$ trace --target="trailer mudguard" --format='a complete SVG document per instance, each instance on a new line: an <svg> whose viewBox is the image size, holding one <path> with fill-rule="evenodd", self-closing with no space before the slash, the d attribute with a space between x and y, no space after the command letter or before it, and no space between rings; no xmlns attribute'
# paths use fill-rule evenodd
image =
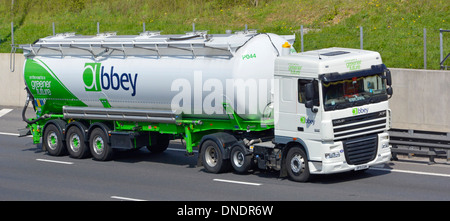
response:
<svg viewBox="0 0 450 221"><path fill-rule="evenodd" d="M228 133L224 132L217 132L219 133L215 133L203 136L199 144L199 147L201 147L204 141L208 140L212 140L217 143L222 153L223 159L230 159L231 147L235 145L238 141L234 136ZM199 149L199 153L201 153L202 149Z"/></svg>
<svg viewBox="0 0 450 221"><path fill-rule="evenodd" d="M107 141L108 143L112 143L111 142L110 138L111 139L109 135L111 133L111 129L106 125L103 123L98 122L91 124L87 132L88 136L86 136L88 140L90 139L90 135L92 131L93 130L98 127L99 128L101 128L107 136L106 136L108 140Z"/></svg>
<svg viewBox="0 0 450 221"><path fill-rule="evenodd" d="M65 142L65 135L66 127L67 123L64 121L60 119L54 119L56 120L51 120L47 122L44 126L43 130L41 131L45 131L46 127L51 124L55 125L58 129L62 136L62 141Z"/></svg>
<svg viewBox="0 0 450 221"><path fill-rule="evenodd" d="M65 130L66 132L70 127L74 126L78 127L84 134L84 142L89 142L88 131L88 130L87 126L82 123L78 121L74 121L66 125Z"/></svg>

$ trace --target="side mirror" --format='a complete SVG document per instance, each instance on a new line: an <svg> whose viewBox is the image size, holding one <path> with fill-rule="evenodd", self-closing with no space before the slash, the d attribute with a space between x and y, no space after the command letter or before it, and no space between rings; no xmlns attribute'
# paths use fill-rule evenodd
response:
<svg viewBox="0 0 450 221"><path fill-rule="evenodd" d="M390 86L392 85L392 79L390 70L387 69L385 72L386 82L387 85Z"/></svg>
<svg viewBox="0 0 450 221"><path fill-rule="evenodd" d="M389 86L386 90L386 91L389 96L389 98L391 98L393 94L393 90L391 86L392 86L392 78L390 70L386 69L385 72L386 85Z"/></svg>
<svg viewBox="0 0 450 221"><path fill-rule="evenodd" d="M312 101L314 98L314 86L312 82L305 84L305 95L306 101Z"/></svg>
<svg viewBox="0 0 450 221"><path fill-rule="evenodd" d="M387 93L390 97L393 95L393 91L392 87L390 87L386 89Z"/></svg>
<svg viewBox="0 0 450 221"><path fill-rule="evenodd" d="M305 96L306 100L305 107L307 108L311 108L311 111L315 113L319 112L317 108L314 108L314 101L315 93L314 84L315 83L311 82L305 85Z"/></svg>

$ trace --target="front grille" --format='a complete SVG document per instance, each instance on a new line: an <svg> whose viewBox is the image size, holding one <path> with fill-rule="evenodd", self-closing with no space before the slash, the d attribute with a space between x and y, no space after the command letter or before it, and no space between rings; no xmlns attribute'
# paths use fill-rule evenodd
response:
<svg viewBox="0 0 450 221"><path fill-rule="evenodd" d="M378 138L376 134L373 135L360 137L343 141L344 150L347 163L351 165L355 165L362 164L372 161L376 157L378 142Z"/></svg>
<svg viewBox="0 0 450 221"><path fill-rule="evenodd" d="M345 118L337 119L332 121L335 140L341 140L349 138L366 134L370 134L380 132L385 130L387 121L386 114L386 110L382 111L372 113Z"/></svg>

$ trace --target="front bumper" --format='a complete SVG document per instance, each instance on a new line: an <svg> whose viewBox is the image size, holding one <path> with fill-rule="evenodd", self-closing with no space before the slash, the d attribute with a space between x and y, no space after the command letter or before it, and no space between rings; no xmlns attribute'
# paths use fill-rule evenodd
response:
<svg viewBox="0 0 450 221"><path fill-rule="evenodd" d="M389 144L389 136L387 132L385 133L381 133L377 135L378 140L374 159L368 162L363 163L359 164L349 164L346 159L344 151L343 142L339 141L331 144L322 144L323 153L322 161L309 161L309 168L311 174L328 174L344 172L348 171L365 169L375 165L382 164L389 162L391 158L391 147ZM333 154L338 152L341 154ZM332 158L329 157L331 154Z"/></svg>

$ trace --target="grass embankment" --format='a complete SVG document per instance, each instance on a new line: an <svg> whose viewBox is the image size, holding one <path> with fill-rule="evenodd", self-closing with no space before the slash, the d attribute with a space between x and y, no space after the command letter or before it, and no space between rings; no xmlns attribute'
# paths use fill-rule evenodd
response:
<svg viewBox="0 0 450 221"><path fill-rule="evenodd" d="M10 26L12 19L15 25L15 44L33 43L36 39L52 34L52 22L56 22L56 33L69 32L91 36L97 32L96 22L100 22L100 32L115 31L120 35L137 34L143 30L143 23L146 23L146 30L159 30L166 34L180 34L192 30L192 23L196 24L196 30L207 30L211 33L225 33L225 30L243 30L246 23L250 29L256 29L260 32L270 32L280 34L297 34L295 48L300 52L300 26L303 25L305 31L304 42L304 51L334 46L360 48L359 26L364 28L364 49L380 51L386 66L404 68L423 68L423 29L427 28L428 69L439 69L439 28L450 29L450 2L445 0L366 0L362 1L352 0L235 0L114 0L15 0L12 8L10 0L0 0L0 52L9 52L11 43ZM444 48L446 54L450 52L450 33L444 33Z"/></svg>

